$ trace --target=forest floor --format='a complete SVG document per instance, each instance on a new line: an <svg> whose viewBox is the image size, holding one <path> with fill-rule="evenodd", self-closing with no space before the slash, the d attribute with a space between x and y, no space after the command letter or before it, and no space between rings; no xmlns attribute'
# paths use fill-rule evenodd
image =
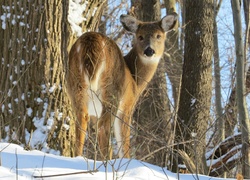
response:
<svg viewBox="0 0 250 180"><path fill-rule="evenodd" d="M164 168L134 159L116 159L106 162L96 161L84 158L85 157L77 157L73 158L60 156L53 154L49 154L36 150L26 151L20 146L15 144L5 143L1 142L0 145L0 179L8 180L19 179L17 180L30 179L58 179L62 180L67 179L89 179L102 180L106 179L111 180L113 179L118 180L164 180L162 179L171 180L183 179L188 180L217 180L222 179L202 175L192 174L179 174L173 173Z"/></svg>

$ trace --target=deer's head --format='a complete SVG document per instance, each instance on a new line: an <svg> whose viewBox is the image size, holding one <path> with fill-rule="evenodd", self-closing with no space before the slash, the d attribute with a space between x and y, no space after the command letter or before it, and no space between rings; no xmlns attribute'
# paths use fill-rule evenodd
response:
<svg viewBox="0 0 250 180"><path fill-rule="evenodd" d="M124 28L135 35L135 42L134 46L138 55L143 62L146 63L158 63L158 62L162 55L164 51L164 46L166 38L166 32L170 31L174 26L177 20L177 16L176 12L171 14L164 17L159 21L153 22L142 22L138 20L134 17L129 15L121 15L120 20Z"/></svg>

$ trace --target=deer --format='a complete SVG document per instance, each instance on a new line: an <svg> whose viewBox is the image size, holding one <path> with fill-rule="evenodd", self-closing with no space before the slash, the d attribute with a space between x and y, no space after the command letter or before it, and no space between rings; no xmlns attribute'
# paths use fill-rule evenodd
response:
<svg viewBox="0 0 250 180"><path fill-rule="evenodd" d="M152 78L157 68L159 62L164 52L166 36L167 32L173 29L177 21L177 13L172 13L162 18L160 21L147 22L143 22L130 15L120 15L120 21L124 29L134 35L134 45L128 54L124 57L118 46L113 40L98 32L87 32L81 35L72 46L69 53L68 68L66 75L66 79L67 89L76 118L75 127L75 156L81 156L83 153L88 123L92 115L97 117L97 142L102 160L112 159L112 153L111 134L114 133L117 144L119 158L130 158L130 130L133 113L138 99Z"/></svg>

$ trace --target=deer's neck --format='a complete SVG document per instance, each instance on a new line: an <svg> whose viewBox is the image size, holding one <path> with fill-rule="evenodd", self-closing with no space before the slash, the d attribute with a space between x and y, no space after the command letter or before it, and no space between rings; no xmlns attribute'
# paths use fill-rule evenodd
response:
<svg viewBox="0 0 250 180"><path fill-rule="evenodd" d="M140 57L136 51L136 50L134 47L124 58L129 69L137 85L137 87L139 91L143 91L146 87L149 82L152 78L155 72L160 58L152 58L151 60L147 61L144 59L142 59L147 57Z"/></svg>

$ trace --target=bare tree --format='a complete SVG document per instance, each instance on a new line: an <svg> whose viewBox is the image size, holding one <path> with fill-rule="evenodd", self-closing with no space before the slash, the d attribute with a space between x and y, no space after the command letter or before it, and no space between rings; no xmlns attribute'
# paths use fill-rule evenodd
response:
<svg viewBox="0 0 250 180"><path fill-rule="evenodd" d="M213 27L214 17L213 0L201 0L197 1L189 0L184 1L185 11L185 36L184 59L182 79L180 96L180 100L178 112L178 118L176 130L176 143L180 144L175 147L177 152L185 151L195 165L195 169L189 170L194 173L200 173L207 174L208 170L206 164L205 156L206 146L206 134L208 122L210 115L210 111L212 91L212 66L213 44ZM173 165L176 172L178 163Z"/></svg>
<svg viewBox="0 0 250 180"><path fill-rule="evenodd" d="M173 127L169 133L168 140L169 138L169 142L174 143L175 127L177 119L177 111L178 107L181 83L182 69L183 62L182 64L183 56L182 51L183 47L182 47L180 42L181 42L179 35L179 29L178 31L179 21L176 25L175 30L168 33L169 41L166 42L166 51L164 59L165 60L166 72L171 83L172 91L172 95L174 100L173 109L174 107L173 116L172 114L173 120L172 127ZM176 7L176 0L165 0L164 2L167 13L177 12ZM170 156L171 159L174 158L173 147L171 147L171 151ZM172 165L171 163L167 165L169 165L169 169L172 169Z"/></svg>
<svg viewBox="0 0 250 180"><path fill-rule="evenodd" d="M243 165L242 169L244 178L250 178L250 125L246 103L245 90L245 72L244 68L245 64L244 62L245 56L243 45L243 37L242 32L240 3L238 0L231 0L231 4L233 12L234 28L235 49L236 55L236 85L237 107L238 111L240 126L241 124L242 138L242 165Z"/></svg>
<svg viewBox="0 0 250 180"><path fill-rule="evenodd" d="M215 5L214 11L215 9L214 28L214 51L213 55L214 61L214 71L215 91L215 98L216 118L216 125L215 129L216 129L215 133L216 133L215 143L220 142L220 141L225 139L225 124L224 120L226 120L222 118L223 114L223 111L221 99L222 99L221 94L221 75L220 71L221 71L220 63L219 50L218 33L218 29L216 19L217 16L222 2L222 0L218 1L214 1L214 7Z"/></svg>
<svg viewBox="0 0 250 180"><path fill-rule="evenodd" d="M176 24L176 26L175 31L172 31L168 33L169 42L168 40L166 43L165 63L166 65L166 72L171 83L174 102L174 107L177 108L179 99L180 90L180 86L182 71L182 65L183 65L182 61L183 59L182 48L179 42L179 35L178 24ZM176 12L176 0L164 0L165 4L167 13Z"/></svg>

